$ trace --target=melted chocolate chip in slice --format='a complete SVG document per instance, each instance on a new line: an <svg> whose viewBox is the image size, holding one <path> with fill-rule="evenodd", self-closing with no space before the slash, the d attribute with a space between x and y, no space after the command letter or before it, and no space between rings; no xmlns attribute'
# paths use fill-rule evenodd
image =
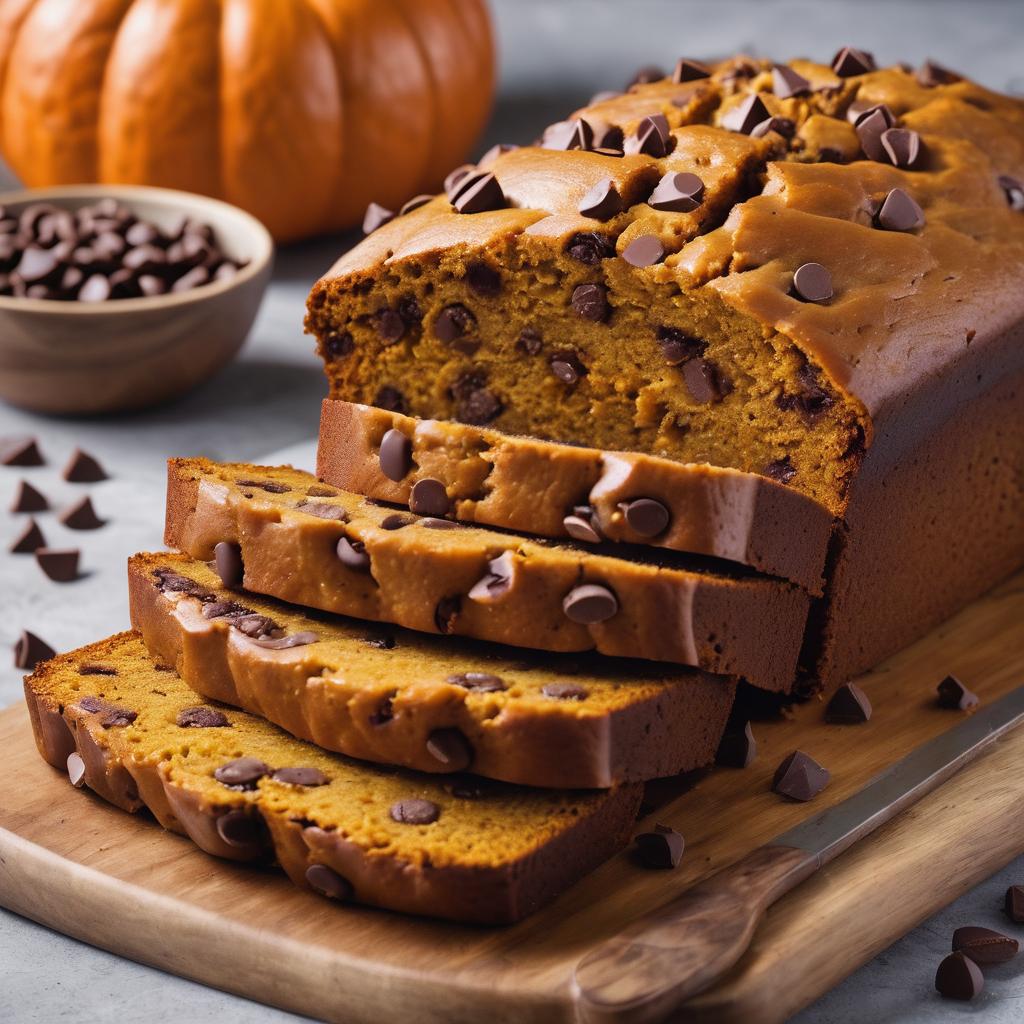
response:
<svg viewBox="0 0 1024 1024"><path fill-rule="evenodd" d="M30 554L46 547L46 542L41 530L34 518L30 518L19 535L15 539L7 550L13 554Z"/></svg>
<svg viewBox="0 0 1024 1024"><path fill-rule="evenodd" d="M976 997L983 990L984 980L981 970L974 961L960 952L954 952L945 957L939 965L935 978L935 988L943 997L962 1001L968 1001Z"/></svg>
<svg viewBox="0 0 1024 1024"><path fill-rule="evenodd" d="M471 671L448 676L446 681L462 688L478 692L502 692L508 689L507 685L501 677L490 673Z"/></svg>
<svg viewBox="0 0 1024 1024"><path fill-rule="evenodd" d="M86 496L60 513L59 522L67 528L75 530L93 530L103 527L106 521L101 519L96 513L89 496Z"/></svg>
<svg viewBox="0 0 1024 1024"><path fill-rule="evenodd" d="M970 711L975 709L980 703L978 696L971 691L958 679L952 675L948 675L937 686L938 705L942 708L952 710Z"/></svg>
<svg viewBox="0 0 1024 1024"><path fill-rule="evenodd" d="M635 838L637 854L643 866L658 869L673 869L680 863L685 849L684 837L677 831L665 825L657 824L652 832L638 834Z"/></svg>
<svg viewBox="0 0 1024 1024"><path fill-rule="evenodd" d="M583 686L571 682L557 681L545 684L541 689L541 693L546 697L555 700L571 701L580 702L586 700L588 692Z"/></svg>
<svg viewBox="0 0 1024 1024"><path fill-rule="evenodd" d="M240 487L254 488L262 490L269 493L280 494L286 493L291 489L288 485L271 480L239 479L234 482Z"/></svg>
<svg viewBox="0 0 1024 1024"><path fill-rule="evenodd" d="M771 114L758 94L753 94L737 106L728 111L721 119L721 125L728 130L747 135L759 124L769 118Z"/></svg>
<svg viewBox="0 0 1024 1024"><path fill-rule="evenodd" d="M831 777L829 772L806 753L797 750L784 759L775 772L771 789L782 796L795 801L806 802L817 796L828 784Z"/></svg>
<svg viewBox="0 0 1024 1024"><path fill-rule="evenodd" d="M773 91L778 99L787 99L795 96L807 94L811 91L810 82L788 65L775 64L772 70Z"/></svg>
<svg viewBox="0 0 1024 1024"><path fill-rule="evenodd" d="M412 444L409 438L399 430L391 427L383 436L379 450L379 460L381 471L388 479L398 482L405 478L412 466Z"/></svg>
<svg viewBox="0 0 1024 1024"><path fill-rule="evenodd" d="M26 481L21 481L10 511L14 514L43 512L49 510L49 502L43 494Z"/></svg>
<svg viewBox="0 0 1024 1024"><path fill-rule="evenodd" d="M435 609L434 620L439 632L444 635L452 635L461 607L461 598L455 594L441 598Z"/></svg>
<svg viewBox="0 0 1024 1024"><path fill-rule="evenodd" d="M506 551L488 562L488 571L470 590L468 596L470 600L486 604L498 602L508 594L514 586L516 575L516 565L513 551Z"/></svg>
<svg viewBox="0 0 1024 1024"><path fill-rule="evenodd" d="M1007 962L1015 957L1019 950L1018 940L987 928L976 926L964 926L955 930L952 940L952 951L962 953L978 964L997 964Z"/></svg>
<svg viewBox="0 0 1024 1024"><path fill-rule="evenodd" d="M330 899L346 902L350 901L354 896L354 889L351 883L341 875L328 866L321 864L310 864L305 871L305 878L310 887L320 895Z"/></svg>
<svg viewBox="0 0 1024 1024"><path fill-rule="evenodd" d="M241 757L228 762L214 770L214 778L219 782L231 788L248 789L255 788L259 780L271 772L271 768L261 760L251 757Z"/></svg>
<svg viewBox="0 0 1024 1024"><path fill-rule="evenodd" d="M241 586L244 578L244 568L240 545L232 542L222 541L216 544L214 548L214 567L223 585L229 588L236 588Z"/></svg>
<svg viewBox="0 0 1024 1024"><path fill-rule="evenodd" d="M585 543L600 543L603 539L594 524L591 516L574 513L567 515L563 518L563 526L566 532L572 539Z"/></svg>
<svg viewBox="0 0 1024 1024"><path fill-rule="evenodd" d="M607 289L604 285L593 283L585 283L576 286L572 293L571 300L572 309L582 319L597 323L605 321L608 316L610 309L607 299Z"/></svg>
<svg viewBox="0 0 1024 1024"><path fill-rule="evenodd" d="M785 484L789 483L796 475L796 469L792 464L789 456L784 456L769 463L765 466L764 475L780 483Z"/></svg>
<svg viewBox="0 0 1024 1024"><path fill-rule="evenodd" d="M500 272L488 263L478 261L471 264L467 269L464 279L469 288L477 295L484 298L493 298L500 294L502 287L502 280Z"/></svg>
<svg viewBox="0 0 1024 1024"><path fill-rule="evenodd" d="M692 358L683 363L682 368L683 378L687 389L694 402L702 404L717 403L733 389L716 364L710 360L699 358Z"/></svg>
<svg viewBox="0 0 1024 1024"><path fill-rule="evenodd" d="M336 550L337 556L343 565L352 570L364 572L369 570L371 563L370 557L366 550L364 542L343 536L337 542Z"/></svg>
<svg viewBox="0 0 1024 1024"><path fill-rule="evenodd" d="M69 482L98 482L108 479L108 474L95 458L80 449L76 448L63 471L63 478Z"/></svg>
<svg viewBox="0 0 1024 1024"><path fill-rule="evenodd" d="M563 612L573 622L586 625L595 624L608 620L618 613L619 607L617 599L611 589L599 584L587 583L573 588L563 599Z"/></svg>
<svg viewBox="0 0 1024 1024"><path fill-rule="evenodd" d="M553 353L550 359L551 372L566 385L575 385L587 372L586 368L574 350L560 350Z"/></svg>
<svg viewBox="0 0 1024 1024"><path fill-rule="evenodd" d="M742 769L748 767L755 759L757 755L757 745L752 730L751 723L747 720L740 729L736 724L725 730L716 752L715 763L720 766Z"/></svg>
<svg viewBox="0 0 1024 1024"><path fill-rule="evenodd" d="M402 513L393 513L384 517L379 524L381 529L388 531L398 530L414 524L416 521L414 517L410 515Z"/></svg>
<svg viewBox="0 0 1024 1024"><path fill-rule="evenodd" d="M426 747L429 754L449 771L463 771L468 769L473 759L473 749L469 741L458 728L440 728L432 731L427 738Z"/></svg>
<svg viewBox="0 0 1024 1024"><path fill-rule="evenodd" d="M435 320L433 328L434 335L443 342L450 343L476 330L476 318L467 307L459 303L447 305L442 309Z"/></svg>
<svg viewBox="0 0 1024 1024"><path fill-rule="evenodd" d="M442 517L449 512L451 505L445 486L442 481L428 477L419 480L412 487L409 500L410 510L417 514L438 517Z"/></svg>
<svg viewBox="0 0 1024 1024"><path fill-rule="evenodd" d="M661 502L651 498L642 497L620 504L620 508L630 529L643 538L653 538L664 532L668 526L671 518L668 508Z"/></svg>
<svg viewBox="0 0 1024 1024"><path fill-rule="evenodd" d="M44 465L44 461L35 438L31 437L22 437L18 438L9 438L0 440L0 466L34 467Z"/></svg>
<svg viewBox="0 0 1024 1024"><path fill-rule="evenodd" d="M290 785L305 787L318 787L329 784L330 779L321 771L315 767L298 766L280 768L274 771L270 776L272 780Z"/></svg>
<svg viewBox="0 0 1024 1024"><path fill-rule="evenodd" d="M596 232L578 232L570 238L566 248L567 254L573 259L586 265L597 265L601 260L613 257L615 253L614 243L606 235Z"/></svg>
<svg viewBox="0 0 1024 1024"><path fill-rule="evenodd" d="M250 814L246 809L236 808L218 816L216 820L216 829L220 837L227 845L237 848L250 850L263 847L267 844L266 830L261 818L256 814Z"/></svg>
<svg viewBox="0 0 1024 1024"><path fill-rule="evenodd" d="M71 582L77 579L79 574L78 569L80 553L77 549L54 549L42 547L35 551L36 560L43 572L54 582Z"/></svg>
<svg viewBox="0 0 1024 1024"><path fill-rule="evenodd" d="M115 667L98 663L84 663L80 665L78 670L80 675L91 676L106 676L110 677L117 676L118 673Z"/></svg>
<svg viewBox="0 0 1024 1024"><path fill-rule="evenodd" d="M437 821L440 817L441 809L437 804L429 800L417 798L408 798L395 802L390 808L389 812L391 819L398 823L416 825L426 825Z"/></svg>
<svg viewBox="0 0 1024 1024"><path fill-rule="evenodd" d="M833 59L831 66L833 71L841 78L852 77L868 73L876 69L875 61L872 53L847 46L839 50Z"/></svg>
<svg viewBox="0 0 1024 1024"><path fill-rule="evenodd" d="M100 725L105 729L130 726L137 718L139 714L136 711L116 705L110 705L100 719Z"/></svg>
<svg viewBox="0 0 1024 1024"><path fill-rule="evenodd" d="M375 202L370 202L365 212L362 223L362 228L364 235L369 235L395 218L394 212Z"/></svg>
<svg viewBox="0 0 1024 1024"><path fill-rule="evenodd" d="M217 728L230 727L230 722L226 715L215 709L205 706L197 706L181 709L176 718L176 725L181 728Z"/></svg>
<svg viewBox="0 0 1024 1024"><path fill-rule="evenodd" d="M872 713L872 705L867 695L860 687L853 683L848 683L838 689L829 701L825 710L825 722L832 724L863 724L870 720Z"/></svg>
<svg viewBox="0 0 1024 1024"><path fill-rule="evenodd" d="M406 329L406 325L400 314L395 310L383 308L374 315L373 322L379 336L386 346L396 344L404 336Z"/></svg>
<svg viewBox="0 0 1024 1024"><path fill-rule="evenodd" d="M578 206L578 212L583 216L605 222L623 211L623 200L612 179L606 178L599 182L590 189L580 202Z"/></svg>
<svg viewBox="0 0 1024 1024"><path fill-rule="evenodd" d="M253 638L253 644L268 650L284 650L316 643L321 639L317 633L309 631L302 631L279 637L261 637Z"/></svg>
<svg viewBox="0 0 1024 1024"><path fill-rule="evenodd" d="M819 303L827 301L833 297L833 287L831 273L821 264L811 262L802 265L794 272L792 290L796 297L804 301Z"/></svg>
<svg viewBox="0 0 1024 1024"><path fill-rule="evenodd" d="M296 510L321 519L332 521L347 522L349 518L348 513L342 506L328 502L312 501L302 501L296 506Z"/></svg>

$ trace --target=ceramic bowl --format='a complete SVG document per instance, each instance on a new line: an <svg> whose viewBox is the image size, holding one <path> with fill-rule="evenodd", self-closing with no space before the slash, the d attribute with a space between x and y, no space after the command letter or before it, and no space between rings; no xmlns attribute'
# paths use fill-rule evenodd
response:
<svg viewBox="0 0 1024 1024"><path fill-rule="evenodd" d="M35 411L54 414L87 414L143 408L177 396L212 375L238 352L252 326L272 269L274 243L264 225L243 210L214 199L175 190L137 186L78 185L0 193L0 205L15 213L30 203L46 202L72 210L109 196L121 202L138 215L169 231L185 216L213 227L222 251L233 260L247 264L232 278L179 293L96 302L61 301L0 296L0 398Z"/></svg>

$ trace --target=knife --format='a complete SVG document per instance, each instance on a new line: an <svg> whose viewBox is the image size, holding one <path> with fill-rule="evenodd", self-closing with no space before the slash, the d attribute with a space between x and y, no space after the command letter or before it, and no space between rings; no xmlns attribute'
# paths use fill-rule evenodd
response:
<svg viewBox="0 0 1024 1024"><path fill-rule="evenodd" d="M661 1020L685 1000L708 988L741 958L767 908L845 850L946 781L1007 732L1024 722L1024 685L977 712L883 771L850 797L761 846L736 863L708 877L661 908L647 914L585 955L575 967L571 988L577 1020L593 1024L636 1024Z"/></svg>

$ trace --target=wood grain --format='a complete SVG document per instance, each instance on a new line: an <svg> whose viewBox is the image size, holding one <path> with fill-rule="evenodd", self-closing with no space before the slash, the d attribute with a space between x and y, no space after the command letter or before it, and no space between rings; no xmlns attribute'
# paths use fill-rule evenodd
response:
<svg viewBox="0 0 1024 1024"><path fill-rule="evenodd" d="M867 726L826 726L817 701L784 718L754 724L760 754L749 770L727 770L658 786L663 803L637 829L662 821L685 833L688 849L677 871L648 871L626 853L605 865L539 914L508 929L472 929L328 903L294 888L278 875L215 861L145 820L133 819L72 788L36 756L23 708L0 713L0 748L7 754L0 778L0 904L86 941L191 978L329 1021L374 1023L387 1015L425 1022L572 1021L571 970L588 951L708 875L860 787L882 768L960 720L959 713L939 710L932 699L937 681L952 671L987 701L1024 682L1024 576L1020 574L860 681L876 708ZM722 983L688 1004L687 1021L777 1024L808 1003L899 936L1024 851L1023 733L1017 734L773 905L749 951ZM783 802L768 789L776 763L799 746L832 770L833 781L817 800L807 805Z"/></svg>

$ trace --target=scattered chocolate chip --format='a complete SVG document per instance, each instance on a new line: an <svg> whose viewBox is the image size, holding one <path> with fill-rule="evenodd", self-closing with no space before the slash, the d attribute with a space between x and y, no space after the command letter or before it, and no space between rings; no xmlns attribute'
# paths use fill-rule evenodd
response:
<svg viewBox="0 0 1024 1024"><path fill-rule="evenodd" d="M433 328L434 335L443 342L450 343L476 330L476 318L463 304L452 304L443 308L435 320Z"/></svg>
<svg viewBox="0 0 1024 1024"><path fill-rule="evenodd" d="M303 501L296 506L296 510L318 518L332 521L347 522L349 517L347 512L342 506L328 502L312 501Z"/></svg>
<svg viewBox="0 0 1024 1024"><path fill-rule="evenodd" d="M461 608L461 599L456 595L443 597L436 605L434 618L435 624L439 632L445 635L451 635L454 631L455 623Z"/></svg>
<svg viewBox="0 0 1024 1024"><path fill-rule="evenodd" d="M806 802L817 796L828 784L831 777L829 772L804 752L796 750L783 760L775 772L771 788L776 793L795 801Z"/></svg>
<svg viewBox="0 0 1024 1024"><path fill-rule="evenodd" d="M622 212L624 208L622 198L611 178L606 178L599 182L590 189L579 203L578 211L582 216L602 221L606 221Z"/></svg>
<svg viewBox="0 0 1024 1024"><path fill-rule="evenodd" d="M756 126L771 116L770 112L758 94L753 94L737 106L728 111L721 119L721 125L728 130L749 135Z"/></svg>
<svg viewBox="0 0 1024 1024"><path fill-rule="evenodd" d="M450 200L459 183L468 175L477 169L476 165L467 163L454 168L445 178L443 184L444 191L448 196Z"/></svg>
<svg viewBox="0 0 1024 1024"><path fill-rule="evenodd" d="M35 550L36 561L47 577L56 582L70 582L77 579L80 553L77 549L53 549L42 547Z"/></svg>
<svg viewBox="0 0 1024 1024"><path fill-rule="evenodd" d="M783 484L788 484L796 475L796 469L792 464L789 456L786 456L772 461L765 466L764 475Z"/></svg>
<svg viewBox="0 0 1024 1024"><path fill-rule="evenodd" d="M236 588L241 586L244 576L244 568L240 545L231 542L221 541L214 546L214 567L224 587Z"/></svg>
<svg viewBox="0 0 1024 1024"><path fill-rule="evenodd" d="M1010 208L1016 211L1024 211L1024 183L1014 177L1007 175L1000 175L998 178L998 183L1003 190L1008 204Z"/></svg>
<svg viewBox="0 0 1024 1024"><path fill-rule="evenodd" d="M983 965L1004 963L1014 958L1019 950L1019 944L1017 940L991 929L975 926L964 926L955 930L952 940L952 951L963 953L977 964Z"/></svg>
<svg viewBox="0 0 1024 1024"><path fill-rule="evenodd" d="M30 467L40 466L44 464L36 439L31 437L11 438L0 440L0 464L7 466Z"/></svg>
<svg viewBox="0 0 1024 1024"><path fill-rule="evenodd" d="M635 838L638 856L645 867L661 869L673 869L680 863L685 847L684 837L677 831L667 826L657 824L652 832L638 834Z"/></svg>
<svg viewBox="0 0 1024 1024"><path fill-rule="evenodd" d="M427 477L419 480L412 487L409 500L409 507L415 514L441 517L446 515L450 509L450 501L444 484L439 480Z"/></svg>
<svg viewBox="0 0 1024 1024"><path fill-rule="evenodd" d="M196 706L183 709L177 714L176 725L181 728L218 728L229 727L230 723L226 715L215 709L204 706Z"/></svg>
<svg viewBox="0 0 1024 1024"><path fill-rule="evenodd" d="M381 472L389 479L398 482L404 479L412 467L412 442L403 432L395 428L391 428L383 435L379 450L379 460Z"/></svg>
<svg viewBox="0 0 1024 1024"><path fill-rule="evenodd" d="M13 503L10 510L13 514L42 512L49 510L49 502L43 494L26 481L21 481Z"/></svg>
<svg viewBox="0 0 1024 1024"><path fill-rule="evenodd" d="M13 649L14 655L14 667L19 669L34 670L39 663L53 658L56 652L51 646L30 631L23 630Z"/></svg>
<svg viewBox="0 0 1024 1024"><path fill-rule="evenodd" d="M773 116L756 125L750 132L751 138L762 138L770 132L775 132L784 138L791 139L796 131L796 124L792 119L781 117ZM839 159L837 152L823 147L819 154L819 159L835 162Z"/></svg>
<svg viewBox="0 0 1024 1024"><path fill-rule="evenodd" d="M463 733L458 728L441 728L431 731L426 742L426 749L431 756L450 771L464 771L469 767L473 759L473 748Z"/></svg>
<svg viewBox="0 0 1024 1024"><path fill-rule="evenodd" d="M594 525L591 517L578 514L574 512L563 517L563 525L568 535L575 540L587 543L600 543L602 539L600 534Z"/></svg>
<svg viewBox="0 0 1024 1024"><path fill-rule="evenodd" d="M962 80L962 76L956 72L949 69L929 58L924 63L916 72L915 76L919 84L927 88L956 83Z"/></svg>
<svg viewBox="0 0 1024 1024"><path fill-rule="evenodd" d="M69 482L98 482L108 479L108 475L98 461L92 456L80 449L76 448L63 471L63 478Z"/></svg>
<svg viewBox="0 0 1024 1024"><path fill-rule="evenodd" d="M607 289L604 285L591 283L579 284L573 291L571 298L571 306L578 316L592 322L603 322L609 314L609 305L607 299Z"/></svg>
<svg viewBox="0 0 1024 1024"><path fill-rule="evenodd" d="M831 274L825 267L820 264L811 262L801 265L793 275L793 291L796 297L804 301L818 303L827 301L833 297L833 288Z"/></svg>
<svg viewBox="0 0 1024 1024"><path fill-rule="evenodd" d="M399 216L404 216L425 205L435 197L430 194L419 194L406 201L399 209Z"/></svg>
<svg viewBox="0 0 1024 1024"><path fill-rule="evenodd" d="M259 780L271 772L271 768L261 760L251 757L242 757L232 760L214 770L214 778L219 782L229 787L243 789L254 789Z"/></svg>
<svg viewBox="0 0 1024 1024"><path fill-rule="evenodd" d="M86 767L83 759L77 752L73 752L68 756L66 764L69 781L74 788L82 788L85 784Z"/></svg>
<svg viewBox="0 0 1024 1024"><path fill-rule="evenodd" d="M384 517L379 524L381 529L388 531L392 531L404 528L411 525L416 521L412 516L401 513L393 513Z"/></svg>
<svg viewBox="0 0 1024 1024"><path fill-rule="evenodd" d="M296 767L286 767L275 770L271 775L272 780L290 785L306 787L319 787L328 784L330 780L323 772L313 767L300 766Z"/></svg>
<svg viewBox="0 0 1024 1024"><path fill-rule="evenodd" d="M468 286L476 295L487 298L495 297L501 292L502 280L500 272L489 264L482 262L474 262L468 267L464 278Z"/></svg>
<svg viewBox="0 0 1024 1024"><path fill-rule="evenodd" d="M398 801L391 805L389 812L390 816L395 822L414 825L426 825L437 821L440 816L441 810L437 804L429 800L417 798L409 798Z"/></svg>
<svg viewBox="0 0 1024 1024"><path fill-rule="evenodd" d="M471 589L468 595L471 600L483 603L493 603L504 597L513 586L516 569L513 551L506 551L488 562L488 571Z"/></svg>
<svg viewBox="0 0 1024 1024"><path fill-rule="evenodd" d="M701 62L688 58L680 58L675 67L672 78L673 82L677 84L708 78L712 75L711 69Z"/></svg>
<svg viewBox="0 0 1024 1024"><path fill-rule="evenodd" d="M607 587L597 584L582 584L572 589L564 598L562 604L564 613L571 621L585 625L596 624L612 618L618 611L618 602L613 592Z"/></svg>
<svg viewBox="0 0 1024 1024"><path fill-rule="evenodd" d="M783 394L776 399L776 404L783 409L797 409L807 420L812 422L834 404L834 397L821 384L818 369L805 361L797 373L797 384L799 389L795 395Z"/></svg>
<svg viewBox="0 0 1024 1024"><path fill-rule="evenodd" d="M306 495L309 497L337 497L338 493L335 489L320 485L314 485L306 489Z"/></svg>
<svg viewBox="0 0 1024 1024"><path fill-rule="evenodd" d="M601 260L613 257L615 253L615 246L611 239L598 232L578 232L570 238L566 248L567 254L575 260L586 265L597 265Z"/></svg>
<svg viewBox="0 0 1024 1024"><path fill-rule="evenodd" d="M881 141L884 134L895 126L896 120L890 109L884 105L877 105L870 108L859 116L855 124L855 130L862 149L868 158L877 162L884 162L886 158L886 153Z"/></svg>
<svg viewBox="0 0 1024 1024"><path fill-rule="evenodd" d="M318 864L311 864L306 869L305 878L310 887L319 894L327 898L344 902L350 901L354 896L354 889L350 882L341 875L326 865Z"/></svg>
<svg viewBox="0 0 1024 1024"><path fill-rule="evenodd" d="M682 364L682 372L685 384L693 400L700 405L721 401L723 397L732 391L732 385L713 361L702 358L692 358Z"/></svg>
<svg viewBox="0 0 1024 1024"><path fill-rule="evenodd" d="M99 663L84 663L79 666L78 671L80 675L91 676L117 676L118 673L116 668L112 666Z"/></svg>
<svg viewBox="0 0 1024 1024"><path fill-rule="evenodd" d="M649 498L643 497L620 504L620 508L624 515L627 524L633 532L644 538L652 538L662 533L668 527L670 520L670 512L662 502Z"/></svg>
<svg viewBox="0 0 1024 1024"><path fill-rule="evenodd" d="M237 487L254 487L258 490L262 491L266 491L272 494L287 494L291 488L286 484L280 484L275 480L236 480L235 483Z"/></svg>
<svg viewBox="0 0 1024 1024"><path fill-rule="evenodd" d="M656 337L663 356L668 364L674 366L702 354L705 348L704 343L688 335L680 329L667 326L662 326L658 328Z"/></svg>
<svg viewBox="0 0 1024 1024"><path fill-rule="evenodd" d="M980 699L953 675L948 675L937 685L938 705L943 709L969 711L977 707Z"/></svg>
<svg viewBox="0 0 1024 1024"><path fill-rule="evenodd" d="M240 848L251 848L265 845L266 841L265 827L257 814L250 814L246 809L236 808L219 815L216 820L216 829L221 839L229 846Z"/></svg>
<svg viewBox="0 0 1024 1024"><path fill-rule="evenodd" d="M369 235L395 218L394 212L380 205L375 202L371 202L366 209L362 223L362 229L365 235Z"/></svg>
<svg viewBox="0 0 1024 1024"><path fill-rule="evenodd" d="M773 90L776 97L780 99L786 99L811 92L810 82L788 65L775 64L772 71Z"/></svg>
<svg viewBox="0 0 1024 1024"><path fill-rule="evenodd" d="M354 341L352 336L348 331L330 334L324 341L324 347L327 357L332 360L345 357L350 354L354 349Z"/></svg>
<svg viewBox="0 0 1024 1024"><path fill-rule="evenodd" d="M254 613L250 613L236 618L232 621L231 625L246 636L255 639L269 636L280 631L280 627L270 617Z"/></svg>
<svg viewBox="0 0 1024 1024"><path fill-rule="evenodd" d="M500 677L490 673L471 671L448 676L446 680L447 682L469 690L480 692L501 692L509 689Z"/></svg>
<svg viewBox="0 0 1024 1024"><path fill-rule="evenodd" d="M385 308L378 311L374 316L373 321L379 336L386 346L396 344L406 332L406 325L400 314L396 310Z"/></svg>
<svg viewBox="0 0 1024 1024"><path fill-rule="evenodd" d="M902 188L894 188L887 195L875 217L876 224L880 227L889 230L905 232L921 228L925 221L923 211L916 201Z"/></svg>
<svg viewBox="0 0 1024 1024"><path fill-rule="evenodd" d="M461 524L455 521L428 516L420 520L419 526L423 528L439 530L452 530L461 528Z"/></svg>
<svg viewBox="0 0 1024 1024"><path fill-rule="evenodd" d="M757 744L752 732L751 723L748 721L743 724L743 728L733 727L726 730L723 735L716 752L715 763L721 766L743 769L748 767L755 760L757 753Z"/></svg>
<svg viewBox="0 0 1024 1024"><path fill-rule="evenodd" d="M202 614L204 618L209 619L224 617L244 616L254 614L251 610L235 602L229 601L215 601L208 603L204 603L202 607Z"/></svg>
<svg viewBox="0 0 1024 1024"><path fill-rule="evenodd" d="M585 701L589 693L583 686L569 682L557 681L543 685L540 692L549 699L579 702Z"/></svg>
<svg viewBox="0 0 1024 1024"><path fill-rule="evenodd" d="M101 726L105 729L120 727L125 727L132 724L138 717L138 712L116 705L109 705L102 716L99 720Z"/></svg>
<svg viewBox="0 0 1024 1024"><path fill-rule="evenodd" d="M274 650L284 650L319 642L320 637L317 633L310 631L301 631L279 637L258 637L253 639L253 643L265 649Z"/></svg>
<svg viewBox="0 0 1024 1024"><path fill-rule="evenodd" d="M825 710L825 721L831 724L860 724L865 723L871 718L872 707L869 699L862 689L853 683L848 683L838 689L829 700Z"/></svg>
<svg viewBox="0 0 1024 1024"><path fill-rule="evenodd" d="M587 369L575 351L566 349L553 352L550 358L550 365L552 372L559 380L568 385L575 385L581 377L586 375Z"/></svg>
<svg viewBox="0 0 1024 1024"><path fill-rule="evenodd" d="M659 66L653 65L647 65L638 69L631 78L627 84L626 88L629 89L633 86L639 84L648 84L659 81L665 78L666 74Z"/></svg>
<svg viewBox="0 0 1024 1024"><path fill-rule="evenodd" d="M394 712L393 701L396 691L395 690L383 697L378 705L377 709L368 716L368 720L374 727L379 727L386 724L394 719Z"/></svg>
<svg viewBox="0 0 1024 1024"><path fill-rule="evenodd" d="M97 529L105 525L105 521L99 518L93 507L90 497L86 496L78 502L64 510L59 517L59 522L67 528L75 530L90 530Z"/></svg>
<svg viewBox="0 0 1024 1024"><path fill-rule="evenodd" d="M896 128L890 128L882 134L881 141L882 147L889 162L899 168L904 169L912 167L918 160L921 148L921 142L919 134L915 131Z"/></svg>
<svg viewBox="0 0 1024 1024"><path fill-rule="evenodd" d="M365 548L365 544L359 540L343 536L337 542L336 551L339 561L349 569L362 572L369 570L371 562L370 557Z"/></svg>
<svg viewBox="0 0 1024 1024"><path fill-rule="evenodd" d="M1013 885L1007 888L1004 900L1004 908L1005 912L1010 919L1016 923L1024 923L1024 886Z"/></svg>
<svg viewBox="0 0 1024 1024"><path fill-rule="evenodd" d="M384 385L378 391L372 404L387 411L404 413L408 411L407 402L402 392L398 389L389 385Z"/></svg>
<svg viewBox="0 0 1024 1024"><path fill-rule="evenodd" d="M964 1001L971 1000L981 992L984 984L982 972L975 962L960 952L954 952L945 957L939 965L935 978L935 988L943 997Z"/></svg>
<svg viewBox="0 0 1024 1024"><path fill-rule="evenodd" d="M543 343L540 333L535 329L530 327L522 328L522 330L515 344L517 350L527 355L533 356L537 355L542 351Z"/></svg>
<svg viewBox="0 0 1024 1024"><path fill-rule="evenodd" d="M625 141L624 150L626 154L641 154L659 158L666 156L671 150L673 142L667 119L663 114L654 114L641 119L633 135Z"/></svg>
<svg viewBox="0 0 1024 1024"><path fill-rule="evenodd" d="M41 530L34 518L30 518L21 532L8 549L11 554L28 554L33 553L40 549L45 548L46 542Z"/></svg>
<svg viewBox="0 0 1024 1024"><path fill-rule="evenodd" d="M452 204L460 214L473 214L501 209L506 206L506 198L496 177L491 172L471 172L459 181L451 198Z"/></svg>
<svg viewBox="0 0 1024 1024"><path fill-rule="evenodd" d="M502 402L490 389L484 386L486 379L486 371L471 371L459 375L451 386L450 391L455 401L455 417L458 421L473 425L486 425L498 417L503 410Z"/></svg>
<svg viewBox="0 0 1024 1024"><path fill-rule="evenodd" d="M847 46L839 50L833 59L831 66L833 71L841 78L851 77L860 75L876 70L874 57L871 53Z"/></svg>
<svg viewBox="0 0 1024 1024"><path fill-rule="evenodd" d="M498 143L489 148L481 157L477 165L483 168L487 168L501 156L521 148L514 144Z"/></svg>
<svg viewBox="0 0 1024 1024"><path fill-rule="evenodd" d="M642 235L633 239L625 248L622 253L622 257L626 262L635 267L644 267L658 264L664 257L665 251L660 239L655 235Z"/></svg>

